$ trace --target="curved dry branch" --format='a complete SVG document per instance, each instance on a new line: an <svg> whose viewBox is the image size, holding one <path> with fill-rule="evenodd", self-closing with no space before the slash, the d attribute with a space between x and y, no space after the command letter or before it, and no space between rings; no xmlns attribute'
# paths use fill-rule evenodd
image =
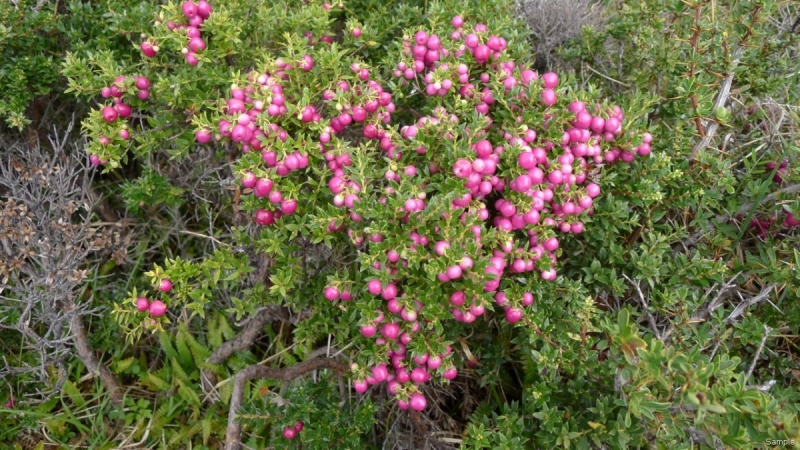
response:
<svg viewBox="0 0 800 450"><path fill-rule="evenodd" d="M89 372L99 377L109 394L111 402L118 407L123 406L124 392L117 378L106 365L102 364L97 358L88 338L81 316L75 313L70 320L70 327L73 340L77 354L86 367Z"/></svg>
<svg viewBox="0 0 800 450"><path fill-rule="evenodd" d="M289 313L287 309L280 306L274 305L262 309L255 314L245 325L240 333L214 350L212 354L208 357L206 361L211 364L222 364L234 353L248 349L261 334L265 326L269 323L281 320L289 320ZM216 375L212 370L203 369L202 384L203 390L207 393L212 391L218 380Z"/></svg>
<svg viewBox="0 0 800 450"><path fill-rule="evenodd" d="M237 410L241 407L244 397L244 391L247 382L257 379L271 379L287 381L293 380L315 370L330 369L335 373L341 375L347 373L349 366L345 363L337 359L320 357L307 360L292 366L280 369L257 365L252 365L238 372L235 377L229 412L228 426L226 432L226 443L225 450L240 450L241 424L237 422L236 417Z"/></svg>
<svg viewBox="0 0 800 450"><path fill-rule="evenodd" d="M724 106L730 96L731 88L734 77L735 69L738 65L744 50L739 46L735 51L733 56L734 60L731 67L730 72L726 77L721 84L719 92L713 106L713 112ZM720 123L712 119L704 131L704 136L695 144L689 157L689 160L692 161L696 159L701 151L708 147L716 133Z"/></svg>

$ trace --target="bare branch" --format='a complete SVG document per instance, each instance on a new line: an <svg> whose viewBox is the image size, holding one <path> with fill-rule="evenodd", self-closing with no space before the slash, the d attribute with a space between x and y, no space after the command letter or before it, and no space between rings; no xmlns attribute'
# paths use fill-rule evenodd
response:
<svg viewBox="0 0 800 450"><path fill-rule="evenodd" d="M728 75L723 81L716 99L713 106L713 112L719 108L724 107L730 95L730 92L736 68L738 65L744 50L742 46L738 46L734 52L733 57L733 61ZM711 142L716 133L719 123L715 120L711 120L705 130L704 136L695 144L689 157L689 160L692 161L696 159L700 151L704 150Z"/></svg>
<svg viewBox="0 0 800 450"><path fill-rule="evenodd" d="M734 322L737 318L743 314L747 308L751 306L761 302L767 299L772 291L777 285L776 283L772 283L763 288L761 292L757 295L739 304L729 316L726 320L726 323L730 324Z"/></svg>
<svg viewBox="0 0 800 450"><path fill-rule="evenodd" d="M764 324L764 335L757 349L752 362L746 374L745 383L749 380L754 370L758 360L765 345L767 339L772 330L771 328Z"/></svg>
<svg viewBox="0 0 800 450"><path fill-rule="evenodd" d="M720 306L722 301L729 292L737 286L735 281L742 273L738 272L719 288L719 290L714 298L707 304L699 308L689 320L690 323L697 323L705 320ZM664 339L667 339L671 335L674 330L674 324L664 334ZM706 295L711 292L710 288Z"/></svg>
<svg viewBox="0 0 800 450"><path fill-rule="evenodd" d="M249 320L240 333L230 340L224 343L214 350L212 354L207 358L207 362L214 364L222 364L234 353L248 349L261 334L265 326L269 323L280 320L287 320L289 316L287 309L279 306L271 306L262 309ZM207 392L211 392L218 381L216 376L212 370L203 370L203 389Z"/></svg>
<svg viewBox="0 0 800 450"><path fill-rule="evenodd" d="M229 410L228 426L226 432L226 443L225 450L240 450L241 424L237 422L236 413L241 408L244 398L245 384L256 379L269 379L291 381L308 373L316 370L329 369L340 376L348 372L349 366L344 362L330 358L313 358L286 368L279 369L258 365L252 365L242 370L236 374Z"/></svg>
<svg viewBox="0 0 800 450"><path fill-rule="evenodd" d="M628 277L627 275L623 274L623 277L636 287L636 289L643 307L642 310L649 322L652 330L657 339L662 340L662 335L658 327L657 323L655 319L648 310L649 306L642 291L638 282L635 282Z"/></svg>
<svg viewBox="0 0 800 450"><path fill-rule="evenodd" d="M116 376L103 364L97 358L87 336L80 314L73 314L70 322L71 330L77 354L86 367L88 371L98 376L108 392L112 403L120 408L123 404L124 392Z"/></svg>

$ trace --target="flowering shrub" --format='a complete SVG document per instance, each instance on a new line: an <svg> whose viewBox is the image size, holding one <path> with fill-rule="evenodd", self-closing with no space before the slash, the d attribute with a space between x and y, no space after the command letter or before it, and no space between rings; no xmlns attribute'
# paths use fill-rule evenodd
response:
<svg viewBox="0 0 800 450"><path fill-rule="evenodd" d="M650 135L634 131L620 106L600 105L590 94L568 90L555 73L538 74L525 66L524 56L486 24L456 14L446 21L429 20L433 28L411 30L391 53L397 62L385 89L379 71L357 58L345 58L335 45L316 46L290 40L287 47L232 82L229 96L210 102L217 108L194 113L194 140L203 146L215 140L232 143L243 154L235 167L244 189L243 207L259 225L268 227L261 235L262 243L292 242L297 235L319 242L353 245L359 254L355 262L330 267L324 289L316 287L301 271L290 272L269 288L283 296L322 297L337 304L351 315L364 338L358 363L353 365L354 389L363 393L368 386L388 380L388 391L398 396L400 408L423 410L427 402L417 386L436 377L451 380L458 375L450 344L467 332L453 326L452 321L470 324L496 305L511 326L519 322L538 330L536 314L525 312L537 298L543 302L540 285L556 280L560 238L584 231L583 218L592 213L593 199L601 195L602 174L612 163L650 154ZM124 120L132 114L125 98L145 104L150 96L148 78L120 76L100 93L116 102L92 114L85 127L98 135L91 159L97 166L119 157L130 134ZM206 3L182 3L182 18L168 16L164 43L143 41L142 55L152 59L176 39L187 41L186 62L193 67L206 48L204 22L215 20ZM204 300L188 288L164 301L132 296L118 311L130 325L145 313L154 318L183 306L200 313ZM158 289L167 295L172 289L170 278L183 285L178 262L166 265ZM317 302L312 308L333 321L340 311L330 306L320 310ZM412 110L423 115L413 122L404 119ZM343 339L353 330L341 330Z"/></svg>

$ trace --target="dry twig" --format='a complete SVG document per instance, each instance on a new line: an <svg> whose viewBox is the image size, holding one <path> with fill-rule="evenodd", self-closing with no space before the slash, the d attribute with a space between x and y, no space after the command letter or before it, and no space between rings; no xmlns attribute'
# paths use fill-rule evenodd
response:
<svg viewBox="0 0 800 450"><path fill-rule="evenodd" d="M258 365L252 365L238 372L235 377L233 390L229 408L228 426L226 432L226 441L225 450L240 450L241 444L241 424L237 420L236 414L244 400L244 392L246 383L256 379L269 379L291 381L308 373L316 370L329 369L339 375L346 374L349 368L347 364L339 360L321 357L307 360L286 368L279 369Z"/></svg>

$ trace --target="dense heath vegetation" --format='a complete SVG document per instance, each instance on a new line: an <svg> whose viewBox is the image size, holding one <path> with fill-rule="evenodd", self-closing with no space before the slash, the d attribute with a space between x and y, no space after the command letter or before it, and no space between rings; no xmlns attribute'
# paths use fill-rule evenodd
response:
<svg viewBox="0 0 800 450"><path fill-rule="evenodd" d="M469 0L83 1L13 0L0 3L0 402L0 447L16 449L521 449L656 449L800 448L800 6L783 0Z"/></svg>

